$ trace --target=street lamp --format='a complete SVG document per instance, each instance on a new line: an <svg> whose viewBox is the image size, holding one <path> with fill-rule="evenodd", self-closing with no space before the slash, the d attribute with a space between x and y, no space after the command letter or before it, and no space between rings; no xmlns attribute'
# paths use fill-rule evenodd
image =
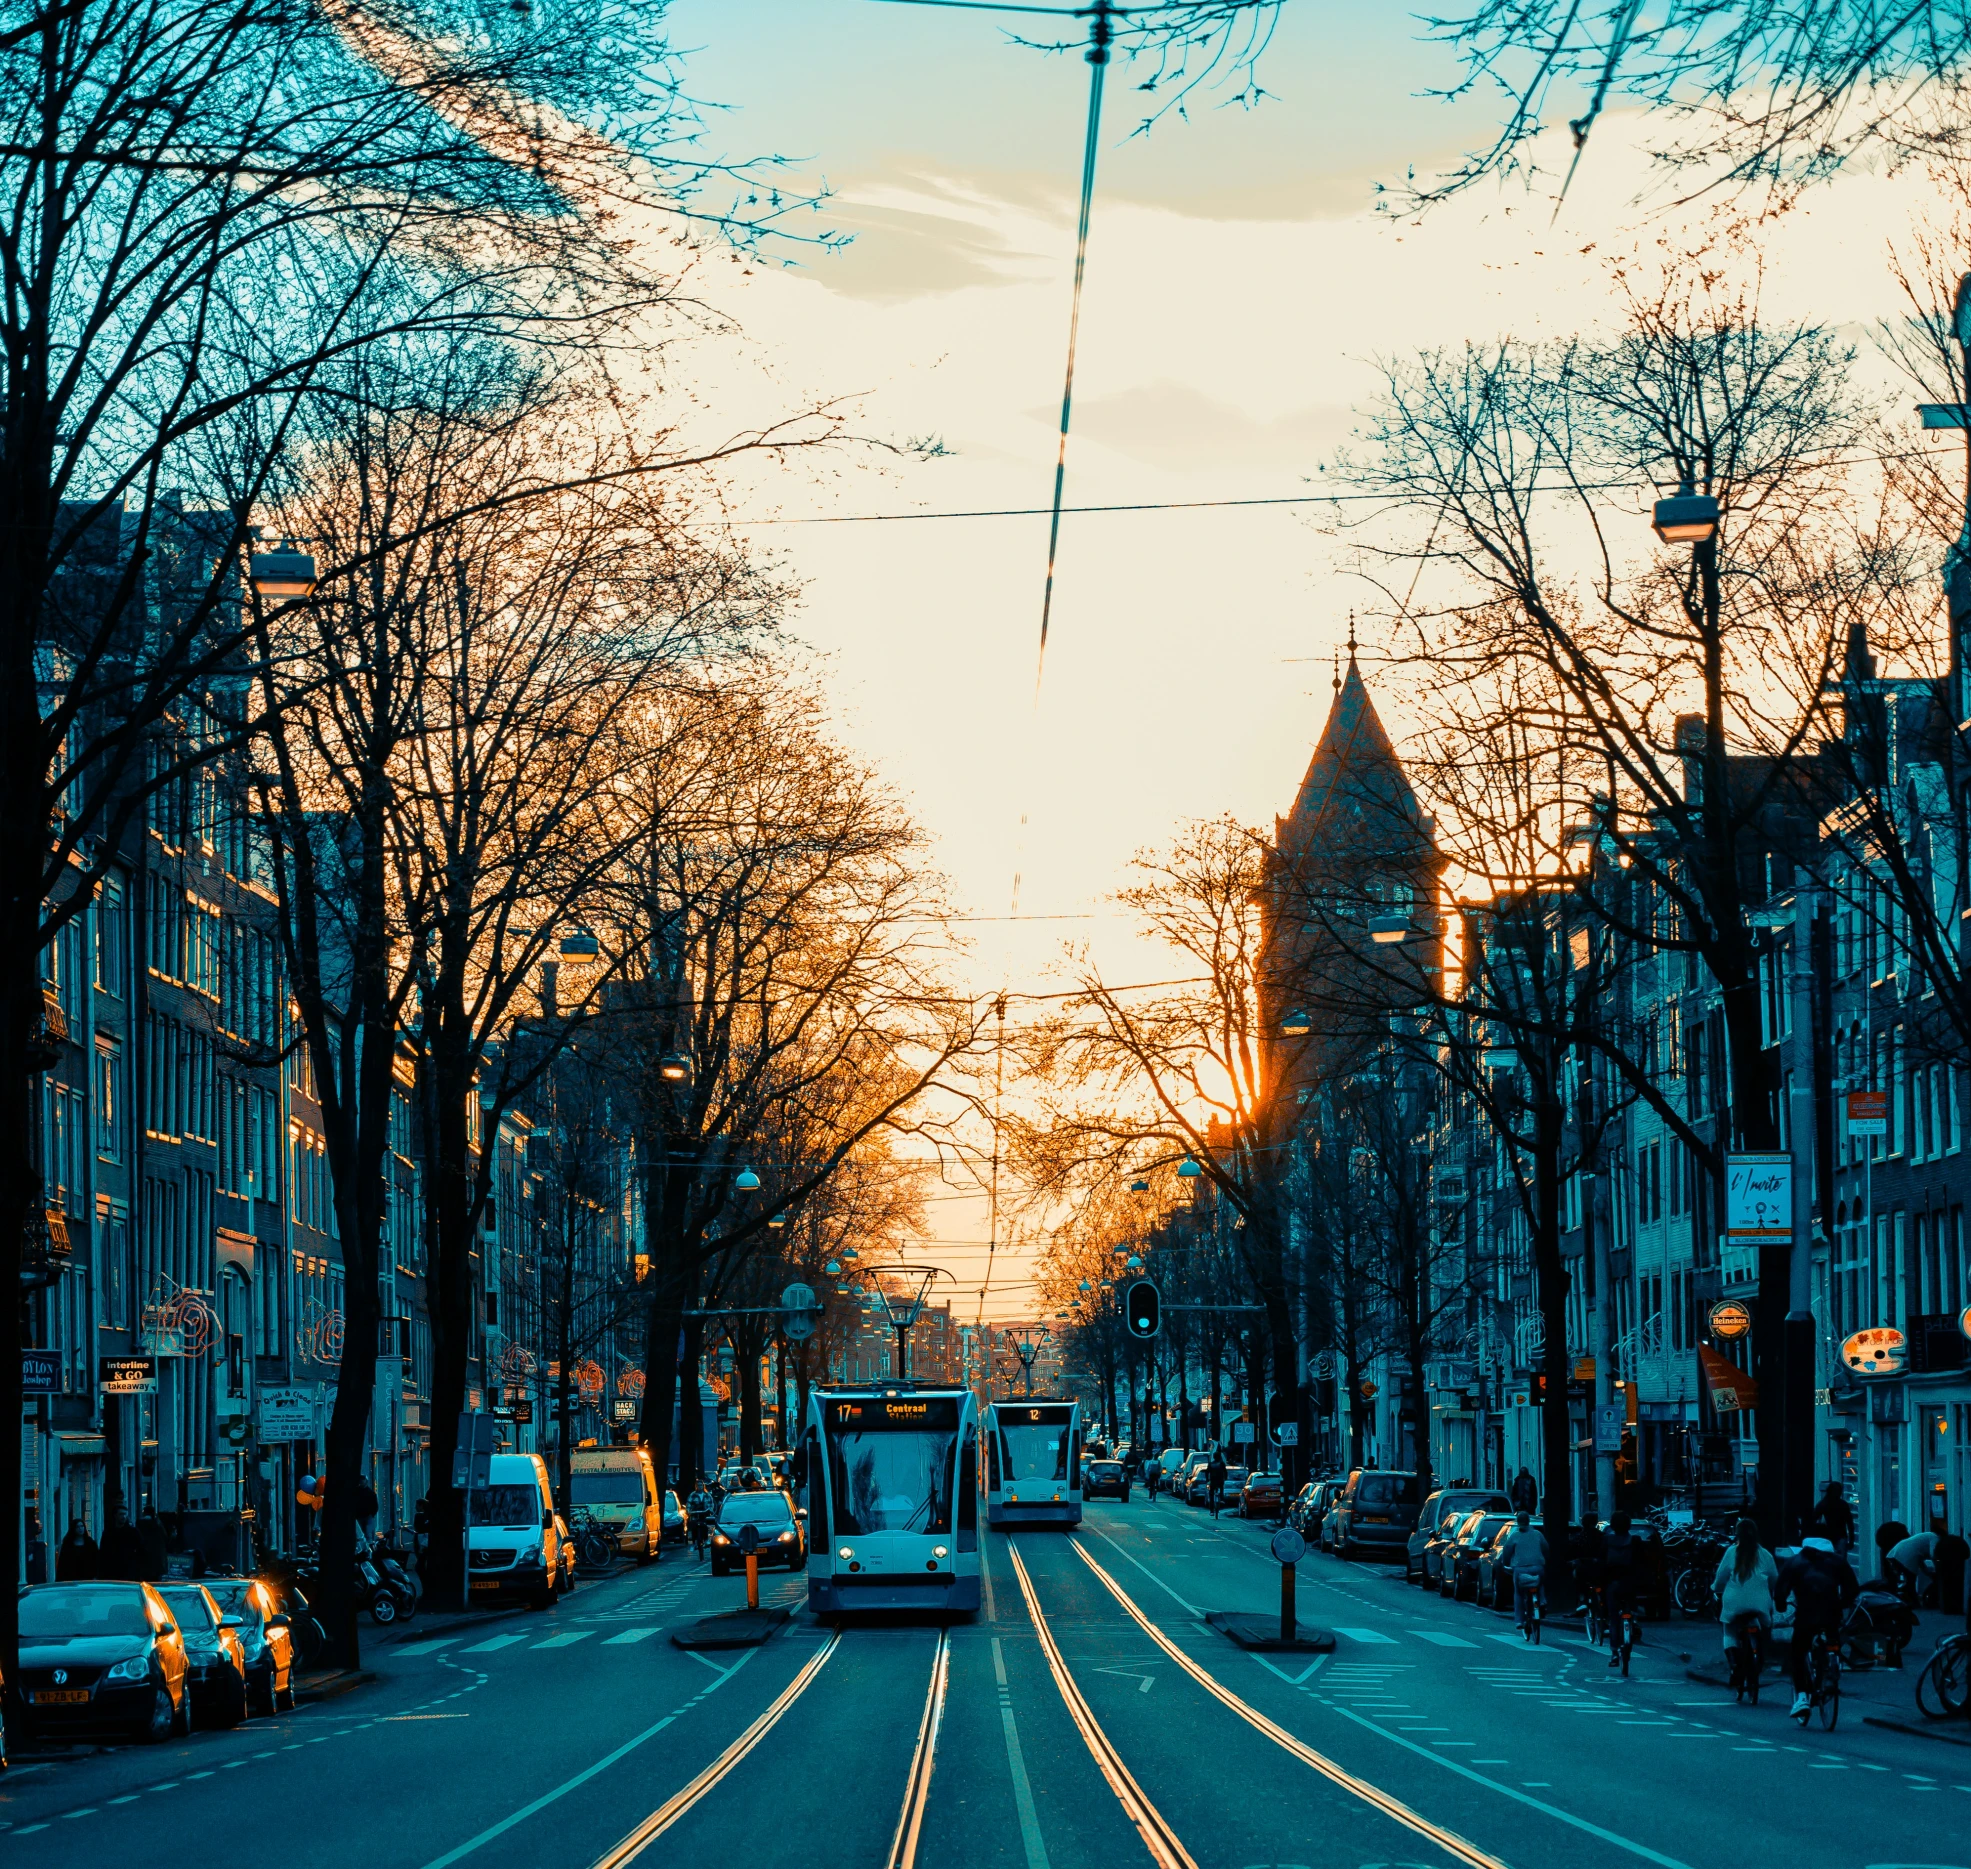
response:
<svg viewBox="0 0 1971 1869"><path fill-rule="evenodd" d="M1177 1173L1180 1178L1188 1180L1199 1178L1203 1172L1201 1166L1194 1158L1186 1157L1177 1169Z"/></svg>
<svg viewBox="0 0 1971 1869"><path fill-rule="evenodd" d="M1652 527L1665 544L1702 544L1712 539L1717 532L1720 518L1719 502L1713 495L1694 493L1691 481L1681 481L1677 495L1654 502Z"/></svg>
<svg viewBox="0 0 1971 1869"><path fill-rule="evenodd" d="M1280 1030L1283 1035L1295 1037L1306 1035L1311 1029L1311 1022L1308 1014L1303 1009L1296 1009L1285 1014L1280 1023Z"/></svg>
<svg viewBox="0 0 1971 1869"><path fill-rule="evenodd" d="M1395 945L1403 943L1410 937L1412 930L1408 915L1403 913L1376 915L1368 920L1368 928L1372 942L1382 945Z"/></svg>
<svg viewBox="0 0 1971 1869"><path fill-rule="evenodd" d="M785 1228L787 1217L784 1212L776 1212L768 1217L766 1223L770 1229L779 1230Z"/></svg>
<svg viewBox="0 0 1971 1869"><path fill-rule="evenodd" d="M1132 1272L1140 1272L1143 1268L1143 1262L1140 1257L1132 1254L1128 1259L1126 1269Z"/></svg>
<svg viewBox="0 0 1971 1869"><path fill-rule="evenodd" d="M671 1083L682 1083L688 1080L690 1073L689 1061L681 1052L673 1051L663 1054L658 1063L658 1072L661 1079Z"/></svg>
<svg viewBox="0 0 1971 1869"><path fill-rule="evenodd" d="M1137 1179L1130 1184L1130 1193L1144 1193L1149 1191L1149 1183L1143 1179Z"/></svg>
<svg viewBox="0 0 1971 1869"><path fill-rule="evenodd" d="M286 599L307 598L316 585L316 563L312 554L296 550L290 542L283 541L274 551L252 553L249 564L250 580L257 595L264 599Z"/></svg>
<svg viewBox="0 0 1971 1869"><path fill-rule="evenodd" d="M758 1190L762 1184L760 1179L751 1167L743 1167L735 1179L734 1186L738 1192L749 1193Z"/></svg>

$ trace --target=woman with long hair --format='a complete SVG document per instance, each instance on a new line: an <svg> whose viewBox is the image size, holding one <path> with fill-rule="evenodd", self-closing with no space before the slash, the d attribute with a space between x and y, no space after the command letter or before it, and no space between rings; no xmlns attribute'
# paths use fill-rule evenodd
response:
<svg viewBox="0 0 1971 1869"><path fill-rule="evenodd" d="M1777 1565L1771 1553L1761 1546L1757 1522L1747 1516L1739 1519L1734 1539L1720 1563L1711 1588L1719 1600L1725 1658L1740 1699L1757 1695L1757 1673L1771 1626Z"/></svg>

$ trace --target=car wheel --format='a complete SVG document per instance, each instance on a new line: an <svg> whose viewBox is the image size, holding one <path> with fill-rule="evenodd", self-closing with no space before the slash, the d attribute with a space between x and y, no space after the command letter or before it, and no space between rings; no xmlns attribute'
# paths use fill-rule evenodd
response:
<svg viewBox="0 0 1971 1869"><path fill-rule="evenodd" d="M278 1697L275 1686L274 1668L271 1659L252 1685L252 1711L256 1717L271 1718L278 1712Z"/></svg>
<svg viewBox="0 0 1971 1869"><path fill-rule="evenodd" d="M159 1685L154 1690L147 1717L136 1729L133 1737L140 1744L158 1744L170 1738L177 1728L177 1711L167 1687Z"/></svg>
<svg viewBox="0 0 1971 1869"><path fill-rule="evenodd" d="M194 1710L189 1682L187 1682L177 1709L176 1718L176 1732L181 1737L188 1737L192 1734L194 1722Z"/></svg>
<svg viewBox="0 0 1971 1869"><path fill-rule="evenodd" d="M232 1729L247 1720L249 1710L246 1684L243 1677L234 1677L227 1685L224 1699L219 1703L213 1724L222 1729Z"/></svg>

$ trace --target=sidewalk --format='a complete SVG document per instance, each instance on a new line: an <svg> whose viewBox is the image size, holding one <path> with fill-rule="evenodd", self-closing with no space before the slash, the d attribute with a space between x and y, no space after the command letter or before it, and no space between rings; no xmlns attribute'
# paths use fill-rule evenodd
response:
<svg viewBox="0 0 1971 1869"><path fill-rule="evenodd" d="M1971 1750L1971 1720L1928 1721L1916 1707L1915 1689L1921 1665L1929 1659L1927 1653L1919 1659L1907 1653L1902 1668L1844 1669L1840 1680L1844 1726L1848 1717L1858 1716L1865 1725ZM1730 1691L1730 1682L1721 1660L1686 1667L1685 1676L1692 1681ZM1769 1661L1761 1682L1761 1697L1791 1693L1784 1653L1777 1662Z"/></svg>

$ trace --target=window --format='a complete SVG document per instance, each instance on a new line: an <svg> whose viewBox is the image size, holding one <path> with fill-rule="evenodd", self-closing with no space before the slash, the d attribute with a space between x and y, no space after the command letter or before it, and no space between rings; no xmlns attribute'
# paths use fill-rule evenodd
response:
<svg viewBox="0 0 1971 1869"><path fill-rule="evenodd" d="M42 1105L42 1155L43 1197L49 1209L75 1215L85 1214L89 1185L87 1166L88 1128L87 1096L79 1089L44 1078Z"/></svg>
<svg viewBox="0 0 1971 1869"><path fill-rule="evenodd" d="M112 1036L98 1035L96 1050L96 1149L100 1158L109 1162L120 1162L123 1158L122 1131L125 1117L124 1062L122 1041Z"/></svg>
<svg viewBox="0 0 1971 1869"><path fill-rule="evenodd" d="M103 1307L103 1324L110 1329L125 1329L130 1324L129 1297L129 1239L127 1215L120 1204L100 1196L97 1203L97 1268Z"/></svg>
<svg viewBox="0 0 1971 1869"><path fill-rule="evenodd" d="M121 879L106 876L101 885L96 906L95 929L94 983L99 990L121 999L127 992L128 935L126 897Z"/></svg>

